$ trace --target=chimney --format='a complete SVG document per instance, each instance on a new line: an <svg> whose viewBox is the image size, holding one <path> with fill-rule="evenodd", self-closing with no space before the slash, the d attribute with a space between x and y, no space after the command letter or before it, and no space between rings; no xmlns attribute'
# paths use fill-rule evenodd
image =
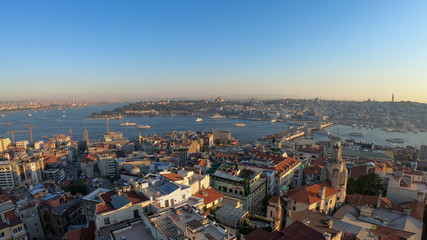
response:
<svg viewBox="0 0 427 240"><path fill-rule="evenodd" d="M381 190L379 190L379 196L378 197L377 204L376 208L380 208L381 203L382 199L382 195L383 191Z"/></svg>
<svg viewBox="0 0 427 240"><path fill-rule="evenodd" d="M328 219L330 220L327 220L327 223L326 221L328 228L332 228L333 224L333 220L332 219Z"/></svg>
<svg viewBox="0 0 427 240"><path fill-rule="evenodd" d="M326 186L321 186L319 190L319 197L323 200L325 198L326 194Z"/></svg>

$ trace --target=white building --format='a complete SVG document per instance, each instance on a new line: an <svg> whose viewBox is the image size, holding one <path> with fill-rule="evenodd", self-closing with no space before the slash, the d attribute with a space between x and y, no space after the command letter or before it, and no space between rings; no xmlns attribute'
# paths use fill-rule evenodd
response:
<svg viewBox="0 0 427 240"><path fill-rule="evenodd" d="M387 189L387 193L386 197L395 205L397 205L408 202L411 202L415 200L419 202L424 203L426 199L427 184L424 182L414 181L409 177L403 176L405 177L395 177L390 177Z"/></svg>
<svg viewBox="0 0 427 240"><path fill-rule="evenodd" d="M16 147L18 148L22 148L26 149L28 144L29 144L29 141L27 140L19 140L21 141L16 141Z"/></svg>
<svg viewBox="0 0 427 240"><path fill-rule="evenodd" d="M11 140L8 138L0 138L0 152L2 152L8 149L6 148L11 144Z"/></svg>

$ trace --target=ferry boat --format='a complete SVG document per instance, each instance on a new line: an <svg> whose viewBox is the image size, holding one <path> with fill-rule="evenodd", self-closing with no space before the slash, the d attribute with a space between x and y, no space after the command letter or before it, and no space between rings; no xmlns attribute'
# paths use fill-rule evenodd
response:
<svg viewBox="0 0 427 240"><path fill-rule="evenodd" d="M62 118L65 118L66 117L65 113L63 116L62 114Z"/></svg>
<svg viewBox="0 0 427 240"><path fill-rule="evenodd" d="M356 136L363 137L365 134L361 132L350 132L349 135L352 136Z"/></svg>
<svg viewBox="0 0 427 240"><path fill-rule="evenodd" d="M215 119L222 119L226 117L218 114L216 114L210 118Z"/></svg>
<svg viewBox="0 0 427 240"><path fill-rule="evenodd" d="M5 117L4 113L3 115L2 113L1 117Z"/></svg>
<svg viewBox="0 0 427 240"><path fill-rule="evenodd" d="M354 128L358 126L358 124L354 123L356 124L352 124L352 128Z"/></svg>
<svg viewBox="0 0 427 240"><path fill-rule="evenodd" d="M194 121L198 122L202 122L204 120L202 118L198 118Z"/></svg>
<svg viewBox="0 0 427 240"><path fill-rule="evenodd" d="M149 125L138 125L137 127L141 129L147 129L152 127Z"/></svg>
<svg viewBox="0 0 427 240"><path fill-rule="evenodd" d="M388 142L397 143L404 143L404 139L396 138L390 138L385 140Z"/></svg>
<svg viewBox="0 0 427 240"><path fill-rule="evenodd" d="M243 123L235 123L234 126L237 127L244 127L247 125Z"/></svg>
<svg viewBox="0 0 427 240"><path fill-rule="evenodd" d="M276 119L273 119L269 122L273 123L276 123Z"/></svg>
<svg viewBox="0 0 427 240"><path fill-rule="evenodd" d="M126 122L124 123L119 124L124 127L133 126L137 126L137 124L136 123Z"/></svg>
<svg viewBox="0 0 427 240"><path fill-rule="evenodd" d="M30 113L27 115L30 117L33 115Z"/></svg>

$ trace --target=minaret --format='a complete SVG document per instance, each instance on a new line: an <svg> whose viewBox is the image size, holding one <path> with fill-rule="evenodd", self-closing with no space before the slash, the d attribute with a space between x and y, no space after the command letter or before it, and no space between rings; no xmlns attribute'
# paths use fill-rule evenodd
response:
<svg viewBox="0 0 427 240"><path fill-rule="evenodd" d="M394 92L392 95L392 102L394 102Z"/></svg>

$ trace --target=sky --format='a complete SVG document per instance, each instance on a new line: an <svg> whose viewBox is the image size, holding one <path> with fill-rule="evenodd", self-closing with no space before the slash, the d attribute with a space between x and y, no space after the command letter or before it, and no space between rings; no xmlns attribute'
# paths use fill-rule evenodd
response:
<svg viewBox="0 0 427 240"><path fill-rule="evenodd" d="M61 99L120 100L174 98L212 98L220 96L229 98L266 97L313 98L351 100L368 100L389 101L393 92L397 101L410 101L427 102L427 0L400 1L378 0L374 1L292 0L263 1L237 0L215 0L95 1L47 1L0 1L0 100L39 99Z"/></svg>

